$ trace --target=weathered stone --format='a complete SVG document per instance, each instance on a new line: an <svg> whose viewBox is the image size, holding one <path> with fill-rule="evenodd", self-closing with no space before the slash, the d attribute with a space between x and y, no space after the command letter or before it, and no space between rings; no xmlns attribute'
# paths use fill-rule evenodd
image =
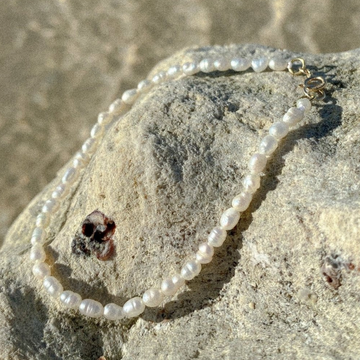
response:
<svg viewBox="0 0 360 360"><path fill-rule="evenodd" d="M358 120L360 93L360 49L345 53L324 55L303 55L309 63L324 73L330 84L325 102L313 107L306 119L306 124L290 132L273 155L253 201L210 264L203 266L202 272L162 309L148 309L138 318L121 323L85 318L77 313L63 309L45 294L32 276L28 258L30 236L37 212L56 184L57 178L33 200L11 227L0 253L0 344L2 356L13 359L95 359L103 355L108 359L277 359L302 358L320 359L357 358L360 351L360 337L357 324L360 317L359 281L360 261L359 231L360 227L359 194L360 124ZM232 197L239 193L249 158L256 150L260 140L272 123L281 117L301 94L296 92L297 86L303 79L281 72L219 74L215 72L163 83L135 103L133 108L110 128L89 165L50 223L47 255L55 276L60 279L65 288L102 302L123 304L129 297L140 295L148 288L159 285L161 279L179 270L184 262L192 256L211 228L217 224L222 211L229 207ZM111 261L98 261L95 257L81 258L71 256L71 239L86 215L97 209L114 219L117 229L113 237L117 252ZM180 52L159 64L152 74L173 64L206 57L245 55L251 57L278 53L275 49L253 46L231 46L202 48ZM332 275L339 283L335 290L330 281ZM282 52L289 56L300 55Z"/></svg>

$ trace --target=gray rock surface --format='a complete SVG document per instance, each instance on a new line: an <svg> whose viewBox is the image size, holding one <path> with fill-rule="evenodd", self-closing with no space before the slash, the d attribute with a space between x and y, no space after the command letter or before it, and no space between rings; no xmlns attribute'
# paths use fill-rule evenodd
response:
<svg viewBox="0 0 360 360"><path fill-rule="evenodd" d="M338 54L303 56L325 74L329 83L326 101L312 108L304 126L294 129L282 143L272 158L249 210L243 214L239 224L229 235L222 248L217 250L213 262L205 266L200 274L162 308L148 309L139 318L120 323L90 319L63 309L43 292L39 283L32 278L29 260L29 240L36 214L58 180L56 179L33 200L11 227L0 253L0 346L4 359L96 359L102 355L108 359L358 359L360 352L360 337L358 329L360 314L359 182L360 178L359 114L360 88L360 49ZM86 170L51 222L47 254L54 273L66 287L105 303L112 301L120 303L154 285L169 274L179 271L181 264L190 257L240 189L248 160L268 128L300 95L296 89L303 79L275 72L237 74L230 72L224 74L204 74L162 84L140 99L126 115L114 124L104 138ZM93 258L79 259L71 255L71 240L84 218L96 208L113 218L118 225L115 233L116 255L112 261L101 262ZM180 52L156 66L157 71L177 62L220 54L254 56L279 52L275 49L247 45L196 49ZM283 53L290 57L300 54Z"/></svg>
<svg viewBox="0 0 360 360"><path fill-rule="evenodd" d="M84 1L78 0L40 0L24 1L0 1L0 83L0 137L0 205L2 210L0 216L0 247L5 234L13 220L37 193L41 191L86 137L91 124L95 121L96 114L107 106L118 94L141 80L158 61L185 47L214 44L245 43L258 43L276 47L316 53L344 51L360 46L358 31L360 20L360 3L356 0L346 0L346 6L339 0L302 0L253 1L183 0L175 1L121 0Z"/></svg>

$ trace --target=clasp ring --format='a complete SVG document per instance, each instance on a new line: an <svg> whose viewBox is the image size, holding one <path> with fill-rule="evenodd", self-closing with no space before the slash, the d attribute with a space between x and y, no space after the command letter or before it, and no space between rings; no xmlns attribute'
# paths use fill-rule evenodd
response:
<svg viewBox="0 0 360 360"><path fill-rule="evenodd" d="M290 73L295 76L301 75L305 75L308 77L311 75L309 70L306 68L305 61L303 58L294 58L290 60L287 67ZM300 65L301 65L298 70L294 70L294 65L300 63Z"/></svg>

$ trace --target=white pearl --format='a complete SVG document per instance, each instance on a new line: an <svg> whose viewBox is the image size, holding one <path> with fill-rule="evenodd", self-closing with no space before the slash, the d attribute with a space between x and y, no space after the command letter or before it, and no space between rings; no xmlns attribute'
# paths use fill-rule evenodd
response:
<svg viewBox="0 0 360 360"><path fill-rule="evenodd" d="M43 213L43 212L39 214L38 214L36 218L36 226L39 227L45 227L49 224L49 220L50 218L48 213Z"/></svg>
<svg viewBox="0 0 360 360"><path fill-rule="evenodd" d="M109 111L107 116L109 120L108 124L110 122L112 117L111 114L113 115L117 115L121 114L126 107L126 103L125 105L121 100L122 99L116 99L116 100L112 102L108 109ZM108 123L104 122L102 123L98 121L99 124L101 125L105 125Z"/></svg>
<svg viewBox="0 0 360 360"><path fill-rule="evenodd" d="M149 80L145 80L147 79L140 81L137 86L138 91L143 92L145 92L149 90L153 85L153 83Z"/></svg>
<svg viewBox="0 0 360 360"><path fill-rule="evenodd" d="M37 278L41 280L47 276L49 276L51 273L50 268L48 264L44 262L36 262L33 267L32 269L33 275Z"/></svg>
<svg viewBox="0 0 360 360"><path fill-rule="evenodd" d="M139 297L134 297L126 302L123 307L124 314L128 317L135 317L141 314L145 309L145 305L141 298Z"/></svg>
<svg viewBox="0 0 360 360"><path fill-rule="evenodd" d="M46 276L43 281L43 286L45 289L51 296L56 297L60 296L60 295L63 291L63 287L61 284L55 277L51 276Z"/></svg>
<svg viewBox="0 0 360 360"><path fill-rule="evenodd" d="M110 320L119 320L125 317L125 315L122 307L119 306L113 303L108 303L104 308L104 317Z"/></svg>
<svg viewBox="0 0 360 360"><path fill-rule="evenodd" d="M124 103L130 105L134 103L138 95L137 90L138 89L130 89L126 91L125 91L122 96L121 99Z"/></svg>
<svg viewBox="0 0 360 360"><path fill-rule="evenodd" d="M96 142L94 138L88 138L83 144L81 150L82 148L83 153L88 154L92 154L95 150L95 148Z"/></svg>
<svg viewBox="0 0 360 360"><path fill-rule="evenodd" d="M52 198L53 199L46 200L46 201L42 208L42 213L50 213L54 212L57 208L59 204L56 200Z"/></svg>
<svg viewBox="0 0 360 360"><path fill-rule="evenodd" d="M251 65L254 71L257 72L261 72L265 70L267 68L268 64L268 59L265 57L261 57L263 58L259 58L252 60Z"/></svg>
<svg viewBox="0 0 360 360"><path fill-rule="evenodd" d="M190 260L192 261L189 261L182 267L181 272L181 277L182 277L186 280L191 280L199 274L201 270L201 264L198 262L194 260Z"/></svg>
<svg viewBox="0 0 360 360"><path fill-rule="evenodd" d="M66 195L68 189L65 184L61 183L63 184L58 185L54 191L53 191L51 196L52 196L53 199L58 199Z"/></svg>
<svg viewBox="0 0 360 360"><path fill-rule="evenodd" d="M81 170L85 165L83 160L78 158L75 158L73 161L73 167L77 170Z"/></svg>
<svg viewBox="0 0 360 360"><path fill-rule="evenodd" d="M241 212L245 211L248 207L249 206L252 199L252 194L247 192L243 192L238 195L232 200L232 207L238 211Z"/></svg>
<svg viewBox="0 0 360 360"><path fill-rule="evenodd" d="M289 126L293 126L300 122L303 119L304 115L304 110L299 108L293 107L291 107L283 117L283 122L287 123Z"/></svg>
<svg viewBox="0 0 360 360"><path fill-rule="evenodd" d="M220 227L215 227L210 233L208 237L208 244L214 247L221 247L226 238L227 234L226 230L224 228Z"/></svg>
<svg viewBox="0 0 360 360"><path fill-rule="evenodd" d="M167 75L165 71L160 71L160 72L154 75L152 79L152 81L154 84L158 84L166 80Z"/></svg>
<svg viewBox="0 0 360 360"><path fill-rule="evenodd" d="M236 210L233 208L229 208L221 215L220 222L221 227L226 230L229 230L234 228L238 222L240 218L240 213Z"/></svg>
<svg viewBox="0 0 360 360"><path fill-rule="evenodd" d="M307 98L301 98L297 100L296 104L299 109L303 111L304 111L305 114L309 112L311 110L312 104L311 106L311 101Z"/></svg>
<svg viewBox="0 0 360 360"><path fill-rule="evenodd" d="M214 61L214 65L215 69L219 70L220 71L225 71L230 69L231 67L230 60L226 58L221 58L223 59L218 59Z"/></svg>
<svg viewBox="0 0 360 360"><path fill-rule="evenodd" d="M90 317L97 318L103 315L104 311L102 304L92 299L86 299L82 300L79 306L79 310L81 314L85 315Z"/></svg>
<svg viewBox="0 0 360 360"><path fill-rule="evenodd" d="M90 132L90 136L93 138L97 138L97 137L101 136L104 130L104 127L102 126L98 123L96 123L92 128Z"/></svg>
<svg viewBox="0 0 360 360"><path fill-rule="evenodd" d="M210 262L211 262L214 252L214 248L210 245L207 243L203 243L199 245L199 249L197 253L196 254L196 260L201 264L206 264Z"/></svg>
<svg viewBox="0 0 360 360"><path fill-rule="evenodd" d="M250 68L251 62L251 61L247 59L241 58L235 58L231 60L231 68L235 71L245 71Z"/></svg>
<svg viewBox="0 0 360 360"><path fill-rule="evenodd" d="M286 136L288 134L289 130L289 125L281 121L282 122L277 122L272 125L271 126L269 129L269 134L279 140Z"/></svg>
<svg viewBox="0 0 360 360"><path fill-rule="evenodd" d="M199 66L197 62L188 62L183 65L182 70L185 75L192 75L198 72L199 72Z"/></svg>
<svg viewBox="0 0 360 360"><path fill-rule="evenodd" d="M261 141L259 147L259 152L267 156L273 153L276 149L278 145L278 143L275 137L271 135L266 135Z"/></svg>
<svg viewBox="0 0 360 360"><path fill-rule="evenodd" d="M145 305L149 307L155 307L159 306L162 302L164 298L164 296L162 292L158 289L154 288L148 289L150 290L145 291L142 298Z"/></svg>
<svg viewBox="0 0 360 360"><path fill-rule="evenodd" d="M174 78L180 75L181 75L181 73L182 69L180 65L174 65L170 67L167 72L167 76L171 78Z"/></svg>
<svg viewBox="0 0 360 360"><path fill-rule="evenodd" d="M38 243L33 245L30 251L30 260L32 261L36 261L43 262L46 258L46 254L41 244Z"/></svg>
<svg viewBox="0 0 360 360"><path fill-rule="evenodd" d="M248 192L252 194L256 192L256 191L260 186L260 176L256 174L246 175L243 181L243 184L245 192Z"/></svg>
<svg viewBox="0 0 360 360"><path fill-rule="evenodd" d="M102 112L98 114L97 120L98 124L105 126L106 125L110 123L112 119L112 115L108 112Z"/></svg>
<svg viewBox="0 0 360 360"><path fill-rule="evenodd" d="M288 62L286 59L279 57L275 57L269 60L269 68L275 71L282 71L287 69Z"/></svg>
<svg viewBox="0 0 360 360"><path fill-rule="evenodd" d="M185 284L185 280L180 276L182 275L176 274L171 278L171 280L173 283L176 289L177 290Z"/></svg>
<svg viewBox="0 0 360 360"><path fill-rule="evenodd" d="M202 60L201 60L199 64L200 71L204 72L205 73L209 73L215 70L214 61L212 59L206 58Z"/></svg>
<svg viewBox="0 0 360 360"><path fill-rule="evenodd" d="M65 306L65 307L74 309L78 308L82 300L81 296L77 293L71 291L69 290L65 290L67 291L63 291L60 295L60 300Z"/></svg>
<svg viewBox="0 0 360 360"><path fill-rule="evenodd" d="M175 284L171 278L166 278L168 279L164 279L161 284L161 290L163 294L167 296L171 296L175 294L177 292L178 288Z"/></svg>
<svg viewBox="0 0 360 360"><path fill-rule="evenodd" d="M76 177L76 169L72 167L71 167L69 168L68 168L62 178L62 183L65 184L70 184Z"/></svg>
<svg viewBox="0 0 360 360"><path fill-rule="evenodd" d="M248 167L251 173L256 174L261 173L264 169L266 165L267 161L267 159L265 155L263 154L255 153L250 159L248 165Z"/></svg>
<svg viewBox="0 0 360 360"><path fill-rule="evenodd" d="M32 245L38 244L42 244L45 242L46 232L43 228L39 227L37 227L33 230L32 234L31 239L30 241Z"/></svg>

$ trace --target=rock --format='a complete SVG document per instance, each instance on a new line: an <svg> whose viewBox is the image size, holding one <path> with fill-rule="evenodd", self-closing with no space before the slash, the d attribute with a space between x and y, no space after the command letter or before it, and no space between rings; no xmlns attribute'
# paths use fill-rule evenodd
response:
<svg viewBox="0 0 360 360"><path fill-rule="evenodd" d="M302 54L308 64L317 67L330 83L325 102L313 107L304 126L294 129L281 143L269 162L259 190L236 228L230 232L223 246L216 249L213 261L203 267L202 272L162 308L147 309L140 317L122 322L86 318L75 312L66 310L47 296L32 276L29 259L29 240L36 215L65 170L35 198L12 225L0 253L0 344L3 356L12 359L96 359L103 355L107 359L223 359L356 358L360 352L357 324L360 317L359 281L360 259L359 230L360 226L359 191L360 126L357 115L359 111L360 49L340 54L316 55ZM214 72L163 83L138 100L131 110L109 129L92 160L50 223L46 252L54 274L66 288L104 303L113 302L122 305L128 298L139 295L165 277L178 271L186 260L192 257L198 245L218 222L221 213L230 206L232 197L240 192L248 161L271 124L282 116L301 94L295 89L304 80L284 72L247 73L242 74ZM113 237L116 254L110 261L100 261L93 257L77 257L71 253L71 242L84 218L97 209L116 222L116 230ZM206 57L245 55L251 58L280 52L266 47L245 45L240 46L199 48L180 52L159 64L152 74L175 63ZM299 56L284 50L283 55L290 57Z"/></svg>

